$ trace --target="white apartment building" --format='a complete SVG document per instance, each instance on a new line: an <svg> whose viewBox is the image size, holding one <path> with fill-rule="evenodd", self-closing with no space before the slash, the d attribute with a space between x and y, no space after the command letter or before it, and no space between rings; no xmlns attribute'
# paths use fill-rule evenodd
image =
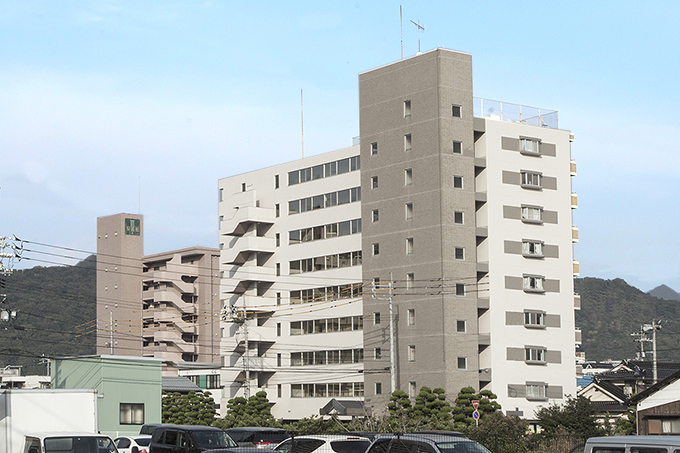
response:
<svg viewBox="0 0 680 453"><path fill-rule="evenodd" d="M219 180L221 298L225 307L221 348L222 356L223 412L228 399L266 389L275 417L293 419L316 414L331 401L365 401L364 411L382 412L394 388L415 396L422 386L442 387L452 405L461 387L493 390L504 411L532 419L535 408L576 394L575 344L581 339L574 325L574 310L580 303L573 291L573 277L579 266L573 259L572 243L579 239L570 214L577 202L570 185L576 167L571 158L571 133L558 128L557 112L473 98L471 55L440 48L359 74L360 145ZM380 289L378 299L370 297L373 281L381 288L392 282L392 318L386 290Z"/></svg>
<svg viewBox="0 0 680 453"><path fill-rule="evenodd" d="M264 389L273 405L272 412L275 417L291 420L319 413L319 409L331 400L363 401L363 339L360 165L358 145L348 148L219 180L220 237L222 282L220 290L225 309L221 348L223 363L221 379L224 388L221 406L225 412L228 400L236 396L248 396Z"/></svg>

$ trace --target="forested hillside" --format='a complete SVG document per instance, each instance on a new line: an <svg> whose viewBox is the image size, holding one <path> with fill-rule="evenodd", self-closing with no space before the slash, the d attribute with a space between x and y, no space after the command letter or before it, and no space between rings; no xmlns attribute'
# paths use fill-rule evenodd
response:
<svg viewBox="0 0 680 453"><path fill-rule="evenodd" d="M595 278L575 279L575 291L581 295L581 310L576 310L576 326L582 329L582 347L586 354L586 360L598 360L634 358L639 346L630 334L640 331L641 324L650 324L653 320L662 320L662 328L657 335L657 347L660 361L680 361L680 301L660 299L629 285L622 279L606 280ZM650 350L652 346L648 342L645 349Z"/></svg>
<svg viewBox="0 0 680 453"><path fill-rule="evenodd" d="M92 256L73 267L39 267L16 271L7 278L7 301L3 307L18 310L18 316L14 322L0 322L0 365L19 365L30 366L39 362L41 357L68 356L95 353L96 307L96 258ZM680 362L680 301L660 299L629 285L622 279L606 280L595 278L582 278L575 281L575 291L581 295L581 310L576 310L576 326L582 329L582 347L588 360L597 360L633 358L639 347L630 334L639 331L641 325L650 323L654 320L663 320L662 329L658 334L659 360ZM40 370L27 368L26 373ZM651 344L647 344L647 349L651 351Z"/></svg>
<svg viewBox="0 0 680 453"><path fill-rule="evenodd" d="M96 303L96 258L92 256L74 266L68 267L36 267L24 270L15 270L6 280L7 301L2 308L10 308L18 312L14 322L0 322L0 365L26 365L25 372L37 372L41 369L30 366L39 363L41 357L66 356L95 353Z"/></svg>

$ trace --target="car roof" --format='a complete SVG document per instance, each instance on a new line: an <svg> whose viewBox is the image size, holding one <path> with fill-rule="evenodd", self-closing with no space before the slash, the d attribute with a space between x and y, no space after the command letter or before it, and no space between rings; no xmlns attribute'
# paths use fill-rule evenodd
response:
<svg viewBox="0 0 680 453"><path fill-rule="evenodd" d="M58 431L56 432L39 432L26 435L26 437L38 438L61 437L85 437L110 438L108 435L89 432L64 432Z"/></svg>
<svg viewBox="0 0 680 453"><path fill-rule="evenodd" d="M166 429L181 429L189 431L207 431L205 430L214 431L223 431L222 429L215 427L203 425L180 425L168 424L164 424L157 427L155 431Z"/></svg>
<svg viewBox="0 0 680 453"><path fill-rule="evenodd" d="M279 428L261 427L238 427L236 428L230 428L226 430L227 432L232 431L257 432L286 432L286 430L284 429Z"/></svg>
<svg viewBox="0 0 680 453"><path fill-rule="evenodd" d="M589 438L586 443L587 445L598 444L616 444L618 445L627 444L666 445L672 445L676 446L680 445L680 436L675 436L643 435L641 436L613 436Z"/></svg>
<svg viewBox="0 0 680 453"><path fill-rule="evenodd" d="M119 436L115 438L115 440L123 438L132 439L132 440L143 439L151 438L153 436L151 435L143 434L141 435L137 434L139 435L123 436Z"/></svg>
<svg viewBox="0 0 680 453"><path fill-rule="evenodd" d="M369 438L361 436L355 435L336 434L338 435L312 435L296 436L291 440L298 440L302 439L303 440L308 439L329 441L338 440L359 440L371 442Z"/></svg>

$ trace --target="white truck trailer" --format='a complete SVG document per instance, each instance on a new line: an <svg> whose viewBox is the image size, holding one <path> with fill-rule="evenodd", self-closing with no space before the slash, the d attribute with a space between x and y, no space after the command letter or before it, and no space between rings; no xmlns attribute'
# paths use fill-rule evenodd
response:
<svg viewBox="0 0 680 453"><path fill-rule="evenodd" d="M98 434L97 417L97 391L92 389L43 389L19 390L0 390L0 453L46 453L57 450L61 453L104 453L105 449L115 453L115 447L109 446L110 438Z"/></svg>

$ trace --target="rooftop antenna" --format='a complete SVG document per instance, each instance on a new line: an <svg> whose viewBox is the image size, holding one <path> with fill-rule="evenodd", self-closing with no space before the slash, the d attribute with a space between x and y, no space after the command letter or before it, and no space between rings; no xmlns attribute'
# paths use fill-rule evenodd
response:
<svg viewBox="0 0 680 453"><path fill-rule="evenodd" d="M424 26L420 25L418 19L418 22L415 22L411 20L410 22L417 26L418 32L418 53L421 53L420 38L420 33L421 29L424 33L425 29Z"/></svg>
<svg viewBox="0 0 680 453"><path fill-rule="evenodd" d="M401 51L401 58L403 61L403 22L402 11L402 7L400 4L400 31Z"/></svg>
<svg viewBox="0 0 680 453"><path fill-rule="evenodd" d="M301 148L302 153L302 157L304 160L304 126L303 105L303 89L301 89L301 144L302 150Z"/></svg>

